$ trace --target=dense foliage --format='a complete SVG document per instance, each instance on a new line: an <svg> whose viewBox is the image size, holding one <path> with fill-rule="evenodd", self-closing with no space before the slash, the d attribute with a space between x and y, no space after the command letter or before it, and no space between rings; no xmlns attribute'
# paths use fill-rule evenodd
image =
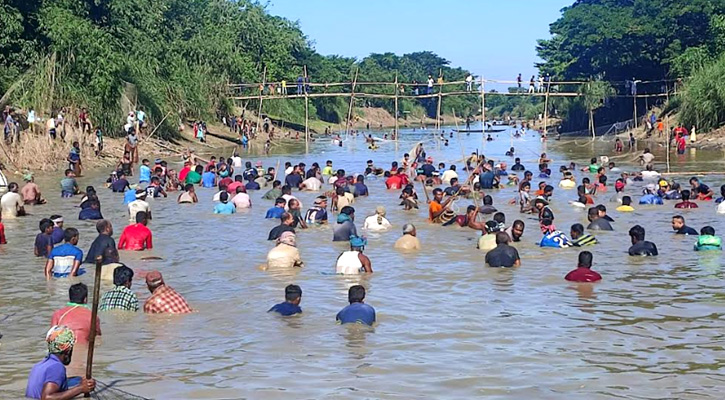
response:
<svg viewBox="0 0 725 400"><path fill-rule="evenodd" d="M561 18L550 25L551 38L538 41L537 52L543 62L537 65L542 72L550 74L556 80L583 80L592 79L616 82L615 87L620 95L627 92L622 82L634 78L645 81L685 78L698 73L725 51L725 1L718 0L576 0L573 5L563 9ZM608 103L609 107L600 110L605 120L619 119L631 117L632 99L617 98ZM646 112L645 103L640 99L637 104L641 113ZM571 109L588 109L585 103ZM658 85L652 87L652 93L661 89ZM569 102L584 102L581 98Z"/></svg>
<svg viewBox="0 0 725 400"><path fill-rule="evenodd" d="M14 104L35 109L46 116L62 107L89 107L94 121L114 135L123 122L122 99L126 96L132 102L142 105L152 120L158 121L168 114L186 118L208 117L231 110L227 88L228 83L258 82L266 69L267 81L294 80L306 65L312 82L330 82L351 81L354 69L360 68L359 80L392 80L397 72L401 81L416 79L420 80L441 70L446 78L464 79L465 71L448 67L448 61L427 52L398 56L391 54L373 55L362 60L317 54L296 23L268 14L263 5L250 0L0 0L0 86L0 91ZM327 98L311 101L311 117L338 123L347 116L347 101ZM269 102L269 112L300 122L304 115L303 101L290 102ZM452 99L449 103L462 111L471 112L475 103ZM161 133L173 134L177 118L169 118ZM427 106L413 101L407 107ZM393 104L373 103L391 109Z"/></svg>

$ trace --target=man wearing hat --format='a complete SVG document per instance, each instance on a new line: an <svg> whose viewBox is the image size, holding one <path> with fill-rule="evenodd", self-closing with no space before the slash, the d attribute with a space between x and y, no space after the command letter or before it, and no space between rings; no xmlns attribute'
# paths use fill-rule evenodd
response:
<svg viewBox="0 0 725 400"><path fill-rule="evenodd" d="M179 314L193 312L184 298L180 294L170 287L165 284L162 275L159 271L151 271L146 276L146 283L148 288L152 295L148 298L144 304L144 312L153 314L160 313L170 313Z"/></svg>
<svg viewBox="0 0 725 400"><path fill-rule="evenodd" d="M370 259L366 255L362 254L367 243L366 239L356 236L350 236L350 250L342 253L336 260L336 274L350 274L371 273L373 272Z"/></svg>
<svg viewBox="0 0 725 400"><path fill-rule="evenodd" d="M26 398L41 399L70 399L82 394L90 393L95 390L95 380L82 378L79 385L69 388L69 383L66 373L66 365L70 364L76 338L73 332L68 326L55 326L50 328L46 336L46 341L48 349L48 355L40 362L33 366L29 375L25 394Z"/></svg>
<svg viewBox="0 0 725 400"><path fill-rule="evenodd" d="M327 205L327 197L323 196L318 196L314 201L314 205L306 212L305 217L305 221L307 225L316 224L327 224L328 220L328 217L326 209Z"/></svg>
<svg viewBox="0 0 725 400"><path fill-rule="evenodd" d="M553 221L554 219L554 215L552 211L549 207L549 202L542 196L538 196L534 201L534 206L537 211L538 209L539 221L547 218Z"/></svg>
<svg viewBox="0 0 725 400"><path fill-rule="evenodd" d="M150 205L146 200L147 196L147 192L142 189L137 189L136 192L136 200L135 200L128 204L129 216L130 221L133 221L138 213L138 212L142 212L146 213L148 219L152 219Z"/></svg>

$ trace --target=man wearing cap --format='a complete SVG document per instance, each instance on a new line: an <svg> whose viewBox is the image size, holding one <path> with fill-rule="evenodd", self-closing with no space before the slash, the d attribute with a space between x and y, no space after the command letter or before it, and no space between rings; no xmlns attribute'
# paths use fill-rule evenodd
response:
<svg viewBox="0 0 725 400"><path fill-rule="evenodd" d="M412 224L405 224L403 227L403 236L398 239L394 244L394 248L400 250L419 250L421 247L420 241L417 237L417 232L415 226Z"/></svg>
<svg viewBox="0 0 725 400"><path fill-rule="evenodd" d="M63 230L64 221L63 217L59 215L53 215L49 218L53 223L53 229L51 235L53 241L53 245L55 245L62 242L64 238L64 228Z"/></svg>
<svg viewBox="0 0 725 400"><path fill-rule="evenodd" d="M50 328L46 336L48 355L40 362L34 365L29 374L25 397L35 399L69 399L94 391L96 384L94 379L81 378L80 385L69 388L66 373L66 365L70 364L76 337L70 327L57 325Z"/></svg>
<svg viewBox="0 0 725 400"><path fill-rule="evenodd" d="M314 201L314 205L306 212L305 217L305 221L307 225L316 224L328 224L328 215L326 210L327 204L327 198L324 196L318 196Z"/></svg>
<svg viewBox="0 0 725 400"><path fill-rule="evenodd" d="M546 219L554 220L554 215L552 211L549 207L548 202L545 198L541 197L537 197L534 202L534 206L536 210L538 210L539 221Z"/></svg>
<svg viewBox="0 0 725 400"><path fill-rule="evenodd" d="M136 215L136 223L126 227L120 236L118 246L119 250L125 250L140 251L152 249L152 234L147 225L148 222L146 213L140 210Z"/></svg>
<svg viewBox="0 0 725 400"><path fill-rule="evenodd" d="M344 242L350 240L350 238L357 235L356 227L354 223L355 215L355 209L350 206L345 206L340 211L337 217L337 223L333 229L333 242Z"/></svg>
<svg viewBox="0 0 725 400"><path fill-rule="evenodd" d="M270 269L289 269L295 267L303 267L304 263L301 259L299 251L296 246L296 234L290 231L285 231L276 239L276 246L269 251L267 255L267 263L263 270Z"/></svg>
<svg viewBox="0 0 725 400"><path fill-rule="evenodd" d="M353 236L349 238L350 250L342 253L336 260L336 273L348 275L349 274L372 273L373 272L370 259L365 255L363 253L367 240L364 239L357 236Z"/></svg>
<svg viewBox="0 0 725 400"><path fill-rule="evenodd" d="M146 276L146 283L148 288L152 295L148 298L144 304L144 312L153 314L164 313L180 314L193 312L186 301L180 294L170 287L165 284L162 275L159 271L151 271Z"/></svg>
<svg viewBox="0 0 725 400"><path fill-rule="evenodd" d="M148 219L152 219L150 205L146 200L147 196L147 192L142 189L137 189L136 192L136 200L135 200L128 204L129 218L130 222L134 220L138 212L142 212L146 213Z"/></svg>

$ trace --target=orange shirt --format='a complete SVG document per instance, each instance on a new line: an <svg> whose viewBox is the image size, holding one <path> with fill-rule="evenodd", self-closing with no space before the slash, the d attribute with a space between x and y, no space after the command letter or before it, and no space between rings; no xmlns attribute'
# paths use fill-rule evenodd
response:
<svg viewBox="0 0 725 400"><path fill-rule="evenodd" d="M443 210L443 206L438 202L434 200L430 202L429 209L429 220L432 222L434 220L434 216L439 213Z"/></svg>

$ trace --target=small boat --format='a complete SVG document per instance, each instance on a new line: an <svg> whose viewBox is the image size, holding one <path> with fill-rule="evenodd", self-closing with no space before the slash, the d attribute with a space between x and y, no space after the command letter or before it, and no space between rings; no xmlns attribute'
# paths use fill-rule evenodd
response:
<svg viewBox="0 0 725 400"><path fill-rule="evenodd" d="M467 129L463 129L459 130L453 130L460 133L496 133L505 131L507 129L484 129L486 130L479 129L465 130Z"/></svg>

